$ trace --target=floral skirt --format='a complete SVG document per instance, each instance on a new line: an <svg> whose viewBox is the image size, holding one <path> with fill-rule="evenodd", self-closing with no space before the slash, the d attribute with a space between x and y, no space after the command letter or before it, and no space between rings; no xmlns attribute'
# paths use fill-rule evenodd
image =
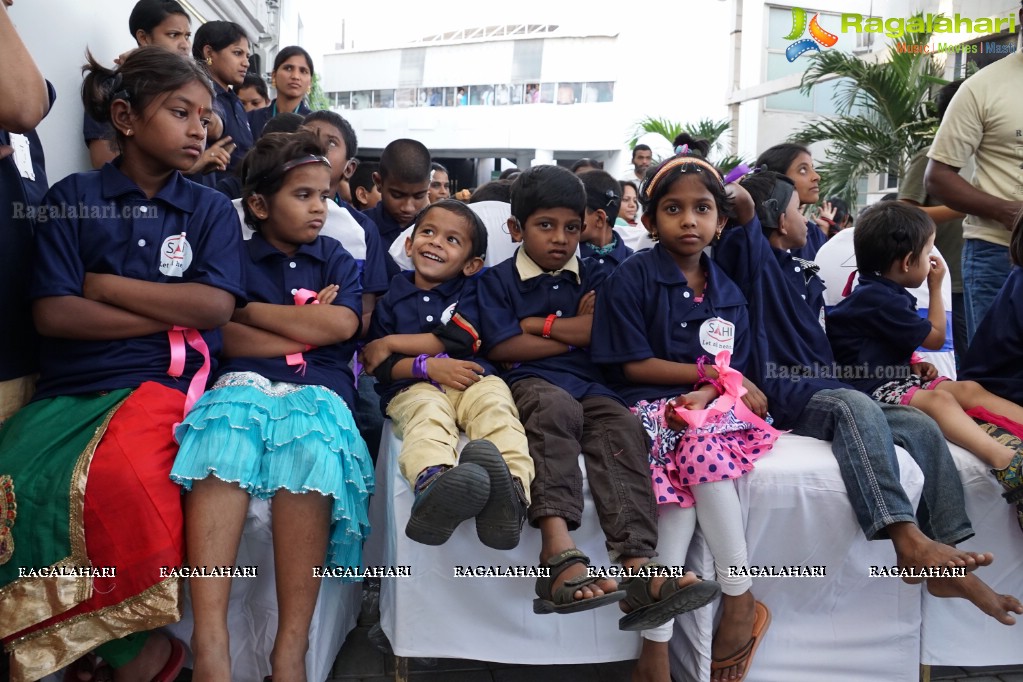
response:
<svg viewBox="0 0 1023 682"><path fill-rule="evenodd" d="M368 450L354 423L350 408L337 394L321 386L272 382L255 373L232 373L223 376L199 399L175 433L181 446L170 477L189 491L193 481L212 476L237 484L252 496L268 499L281 489L296 493L317 492L333 499L328 565L348 568L361 565L362 543L369 533L368 498L374 487L373 467Z"/></svg>
<svg viewBox="0 0 1023 682"><path fill-rule="evenodd" d="M909 377L884 383L871 393L871 397L878 402L895 405L909 405L915 393L919 390L934 390L941 382L950 381L948 377L941 376L929 381L924 381L920 375L912 374Z"/></svg>
<svg viewBox="0 0 1023 682"><path fill-rule="evenodd" d="M736 478L752 470L754 462L771 448L778 435L738 418L732 409L700 427L677 431L668 427L663 416L667 398L653 401L641 401L630 409L639 417L651 443L650 464L655 494L658 504L677 504L683 507L691 507L696 503L689 486Z"/></svg>

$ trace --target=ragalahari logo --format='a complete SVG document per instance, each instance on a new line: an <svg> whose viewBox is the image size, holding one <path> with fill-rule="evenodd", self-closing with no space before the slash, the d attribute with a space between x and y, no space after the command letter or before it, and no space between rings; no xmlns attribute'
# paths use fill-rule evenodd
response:
<svg viewBox="0 0 1023 682"><path fill-rule="evenodd" d="M786 40L796 40L785 51L786 57L789 62L793 62L799 57L807 52L812 51L820 52L818 45L829 48L835 45L838 40L838 36L822 28L819 23L819 13L815 14L807 25L807 19L808 13L802 8L795 7L791 8L792 16L792 31L783 38ZM809 32L810 38L802 38L805 31Z"/></svg>

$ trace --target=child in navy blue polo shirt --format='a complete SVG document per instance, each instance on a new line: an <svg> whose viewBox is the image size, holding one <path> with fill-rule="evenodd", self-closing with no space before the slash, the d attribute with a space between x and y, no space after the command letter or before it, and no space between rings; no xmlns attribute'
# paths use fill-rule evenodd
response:
<svg viewBox="0 0 1023 682"><path fill-rule="evenodd" d="M657 535L655 502L649 475L646 438L641 426L616 393L607 387L588 353L595 297L606 276L588 260L575 257L585 212L586 192L578 176L558 166L537 166L517 176L512 186L509 228L513 241L522 243L515 256L484 272L479 293L482 335L490 346L489 359L502 364L525 429L536 470L528 519L541 530L540 562L551 569L550 576L536 580L535 613L572 613L628 598L620 628L641 630L667 622L679 613L703 605L687 587L699 581L691 572L679 580L665 578L649 560L656 554ZM612 561L621 561L630 573L620 590L614 580L588 574L589 559L576 548L569 532L579 527L583 505L582 478L577 461L581 452L586 461L588 481Z"/></svg>
<svg viewBox="0 0 1023 682"><path fill-rule="evenodd" d="M448 199L432 204L420 214L404 248L415 270L396 275L374 312L369 338L374 340L363 349L366 367L377 375L383 406L403 444L398 460L403 474L417 493L405 534L419 542L435 545L445 542L460 522L476 516L477 533L485 545L503 550L517 546L528 503L527 491L534 474L525 434L509 389L486 360L473 357L482 344L476 329L479 317L474 276L482 267L487 245L487 231L479 217L463 203ZM455 449L461 428L471 440L458 459Z"/></svg>
<svg viewBox="0 0 1023 682"><path fill-rule="evenodd" d="M935 419L947 439L969 450L986 463L1006 491L1006 500L1018 503L1020 525L1023 529L1023 455L991 438L965 411L980 408L1023 425L1023 407L989 392L975 381L953 381L939 375L931 363L913 361L915 348L941 349L946 331L941 285L946 269L940 258L932 254L936 225L921 209L898 202L881 202L865 209L853 233L859 285L829 313L827 334L839 365L867 369L865 377L849 380L852 385L880 402L916 407ZM918 316L916 299L907 289L921 286L926 279L929 292L928 319Z"/></svg>
<svg viewBox="0 0 1023 682"><path fill-rule="evenodd" d="M766 607L752 598L750 577L736 577L731 567L748 565L742 510L733 480L753 470L753 463L770 450L779 433L741 403L743 378L735 368L745 369L751 345L745 296L704 251L723 228L732 206L718 171L693 150L684 149L654 169L641 191L644 210L641 219L656 243L653 249L640 252L618 267L606 283L595 310L592 354L595 361L608 365L615 387L641 420L650 441L650 468L658 504L659 553L668 563L683 563L698 521L714 557L717 580L724 594L722 615L712 648L712 671L723 679L732 673L743 676L771 618ZM645 633L640 665L657 677L667 676L672 622ZM697 427L680 420L680 415L710 407L708 422ZM704 362L717 356L716 378L709 378Z"/></svg>
<svg viewBox="0 0 1023 682"><path fill-rule="evenodd" d="M277 556L288 558L276 566L280 618L271 664L274 672L289 679L305 679L304 661L310 623L319 590L318 566L359 567L362 544L368 532L367 503L373 484L372 464L349 408L356 396L349 363L360 324L361 292L357 264L337 241L319 237L330 195L330 167L316 138L308 133L263 135L246 158L243 182L246 219L257 231L244 247L248 305L238 309L224 329L225 359L213 388L202 397L175 432L182 446L170 476L187 490L185 510L189 562L200 567L234 564L250 496L273 499L273 540ZM227 614L230 580L190 579L195 625L192 644L196 675L206 679L230 679Z"/></svg>
<svg viewBox="0 0 1023 682"><path fill-rule="evenodd" d="M739 185L729 185L736 202L737 225L726 227L714 248L714 257L747 298L754 342L746 372L768 399L776 425L802 435L830 441L857 520L868 539L891 539L900 567L950 566L973 567L990 563L994 557L953 547L974 534L965 510L961 481L944 438L934 421L918 411L900 406L880 405L841 380L825 330L823 287L814 263L797 258L789 251L805 244L807 226L798 210L800 198L791 179L770 170L748 174ZM964 578L928 579L927 590L939 597L965 597L1004 624L1014 622L1009 612L1022 613L1023 608L1015 598L996 594L972 572ZM919 525L916 509L901 485L894 442L905 448L925 475Z"/></svg>
<svg viewBox="0 0 1023 682"><path fill-rule="evenodd" d="M1023 404L1023 215L1015 226L1010 239L1009 253L1014 267L991 307L981 323L964 357L959 377L976 381L992 392L1017 404Z"/></svg>
<svg viewBox="0 0 1023 682"><path fill-rule="evenodd" d="M239 228L229 201L217 192L188 181L181 174L202 154L213 92L203 68L160 47L142 47L128 55L114 72L90 59L82 91L83 104L95 119L113 124L122 154L114 163L60 180L48 193L35 222L35 265L30 293L40 341L40 375L35 400L6 423L0 437L0 494L4 523L0 532L0 586L15 598L0 599L0 615L15 677L38 680L94 648L120 679L173 679L184 664L184 644L149 630L180 619L180 583L162 572L179 565L184 555L180 490L168 477L177 448L171 429L206 385L211 357L222 345L218 328L229 319L237 299L243 299ZM61 565L114 571L114 575L20 579L18 568ZM86 659L80 672L93 672Z"/></svg>
<svg viewBox="0 0 1023 682"><path fill-rule="evenodd" d="M397 139L388 144L381 153L378 171L372 176L381 193L381 202L374 208L366 211L366 215L376 223L383 241L385 251L389 250L392 244L404 229L411 225L417 213L428 205L432 166L430 152L421 142L410 139ZM399 268L388 255L388 266L390 275L397 274Z"/></svg>
<svg viewBox="0 0 1023 682"><path fill-rule="evenodd" d="M621 236L613 229L621 204L621 184L609 174L601 170L592 170L579 175L586 190L587 200L583 231L580 236L579 254L585 258L592 258L597 265L609 275L619 265L634 252L627 246Z"/></svg>

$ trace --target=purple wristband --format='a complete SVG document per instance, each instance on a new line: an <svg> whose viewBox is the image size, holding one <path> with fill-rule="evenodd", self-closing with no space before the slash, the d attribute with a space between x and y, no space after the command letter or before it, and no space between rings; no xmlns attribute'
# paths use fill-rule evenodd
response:
<svg viewBox="0 0 1023 682"><path fill-rule="evenodd" d="M413 359L412 372L413 377L422 380L430 380L426 364L427 359L431 356L426 354L422 354Z"/></svg>

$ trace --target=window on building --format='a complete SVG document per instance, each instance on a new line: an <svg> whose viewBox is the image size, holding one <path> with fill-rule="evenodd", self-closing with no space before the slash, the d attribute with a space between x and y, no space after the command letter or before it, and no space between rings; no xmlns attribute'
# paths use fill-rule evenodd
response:
<svg viewBox="0 0 1023 682"><path fill-rule="evenodd" d="M522 82L538 80L541 74L544 40L519 40L514 43L512 70L512 81L517 82Z"/></svg>

